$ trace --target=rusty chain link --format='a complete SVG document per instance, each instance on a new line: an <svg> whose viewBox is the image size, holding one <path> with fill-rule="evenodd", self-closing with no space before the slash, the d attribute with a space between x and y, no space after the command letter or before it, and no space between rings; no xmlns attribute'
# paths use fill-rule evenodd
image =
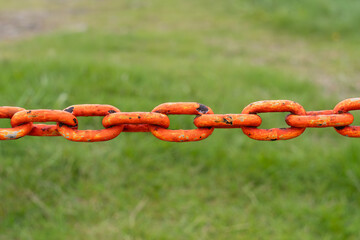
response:
<svg viewBox="0 0 360 240"><path fill-rule="evenodd" d="M307 111L298 103L287 100L269 100L254 102L245 107L241 114L214 114L211 108L195 102L185 102L165 103L156 107L150 112L122 112L118 109L110 105L87 104L71 106L63 110L52 110L46 109L28 110L18 107L10 107L6 106L0 107L0 118L9 118L12 128L0 128L0 140L11 140L20 138L28 135L33 136L62 136L70 141L87 142L107 141L116 137L122 132L150 132L156 137L164 141L179 142L197 141L202 140L211 135L215 128L241 128L244 133L252 139L270 141L291 139L299 136L308 128L317 128L334 127L337 132L348 137L360 138L360 126L351 126L355 117L348 111L360 110L360 98L352 98L339 102L333 110ZM263 121L258 114L267 112L291 112L284 120L290 128L280 128L262 129L258 128ZM188 130L169 130L170 122L168 116L173 114L182 115L195 115L194 124L197 128ZM105 129L97 130L78 130L78 117L89 117L92 116L104 116L102 123ZM40 124L33 124L37 122L54 122L54 125Z"/></svg>

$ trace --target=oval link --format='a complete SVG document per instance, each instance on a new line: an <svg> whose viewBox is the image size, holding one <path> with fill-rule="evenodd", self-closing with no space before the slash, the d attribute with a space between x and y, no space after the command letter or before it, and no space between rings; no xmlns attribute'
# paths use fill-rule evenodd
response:
<svg viewBox="0 0 360 240"><path fill-rule="evenodd" d="M342 101L336 105L333 111L339 114L346 113L349 111L356 110L360 110L360 98L350 98L352 99L347 99L343 101ZM344 126L342 127L335 127L335 130L340 134L347 137L352 137L359 138L360 136L360 126Z"/></svg>
<svg viewBox="0 0 360 240"><path fill-rule="evenodd" d="M40 122L55 122L64 124L77 128L77 120L75 116L70 113L59 110L38 109L40 110L26 110L18 112L12 117L11 121L11 125L14 127L27 123ZM57 130L57 125L33 124L32 130L28 135L37 136L60 136Z"/></svg>
<svg viewBox="0 0 360 240"><path fill-rule="evenodd" d="M306 112L304 108L299 104L295 102L287 100L266 100L252 103L243 109L242 114L253 114L271 112L290 112L294 114L300 115L304 115ZM242 131L249 137L256 140L270 141L281 140L285 140L294 138L300 135L304 132L306 128L298 128L294 127L286 128L259 129L256 127L242 127Z"/></svg>
<svg viewBox="0 0 360 240"><path fill-rule="evenodd" d="M83 142L92 142L105 141L110 140L118 136L122 131L124 127L123 125L119 125L100 130L80 130L74 129L64 124L58 124L58 130L61 135L65 138L72 141ZM120 110L110 105L86 104L82 105L73 105L63 110L72 114L77 117L100 116L105 116L113 113L120 112Z"/></svg>
<svg viewBox="0 0 360 240"><path fill-rule="evenodd" d="M211 135L214 129L215 128L200 128L189 130L181 130L183 129L175 130L170 130L159 126L149 125L150 130L154 136L162 140L167 141L176 142L180 142L199 141L204 139ZM158 106L154 108L152 112L160 113L168 115L174 114L197 115L209 114L213 114L213 111L208 107L202 104L197 103L193 102L179 102L175 103L165 103Z"/></svg>
<svg viewBox="0 0 360 240"><path fill-rule="evenodd" d="M125 124L123 131L140 132L146 132L150 131L148 124L160 126L164 128L168 128L170 124L170 121L167 115L159 113L147 112L118 112L105 116L102 122L103 126L106 128L116 125Z"/></svg>
<svg viewBox="0 0 360 240"><path fill-rule="evenodd" d="M201 115L195 118L194 121L194 125L198 127L204 127L225 128L238 128L246 126L256 127L260 126L262 121L260 117L258 115L250 114L211 114L207 115Z"/></svg>
<svg viewBox="0 0 360 240"><path fill-rule="evenodd" d="M14 140L25 136L29 134L32 129L33 124L30 122L31 123L27 123L20 126L16 126L11 128L0 128L0 140ZM0 118L7 118L11 119L17 112L24 111L25 109L17 107L13 107L3 106L4 107L0 107Z"/></svg>
<svg viewBox="0 0 360 240"><path fill-rule="evenodd" d="M289 126L296 127L324 128L327 127L338 127L350 125L354 119L353 115L349 113L335 114L333 110L323 110L321 111L312 111L306 112L306 115L299 115L289 114L286 118L286 122Z"/></svg>

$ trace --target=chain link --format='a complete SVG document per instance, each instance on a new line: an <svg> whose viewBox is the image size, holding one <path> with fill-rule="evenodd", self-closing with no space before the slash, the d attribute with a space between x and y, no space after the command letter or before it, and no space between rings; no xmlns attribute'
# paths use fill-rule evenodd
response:
<svg viewBox="0 0 360 240"><path fill-rule="evenodd" d="M156 137L161 140L174 142L178 142L199 141L204 139L211 135L215 127L200 127L196 129L188 130L169 130L163 127L154 125L149 125L150 130L152 134ZM213 111L208 107L202 104L191 102L178 102L174 103L165 103L158 106L154 108L152 112L166 114L166 115L177 114L194 115L213 114Z"/></svg>
<svg viewBox="0 0 360 240"><path fill-rule="evenodd" d="M27 123L40 122L57 122L60 124L65 125L65 124L75 128L77 128L77 118L70 113L59 110L55 110L41 109L39 110L26 110L20 111L14 114L14 115L11 119L11 123L12 127L20 126ZM60 135L57 129L57 125L33 124L32 129L29 135L36 136L60 136Z"/></svg>
<svg viewBox="0 0 360 240"><path fill-rule="evenodd" d="M107 141L112 139L118 136L122 131L124 127L123 125L116 125L100 130L79 130L75 129L70 125L58 123L57 127L60 134L65 138L72 141L83 142L90 142ZM120 112L120 110L110 105L86 104L82 105L74 105L64 109L64 112L68 112L76 117L102 116Z"/></svg>
<svg viewBox="0 0 360 240"><path fill-rule="evenodd" d="M287 100L269 100L265 101L260 101L252 103L243 109L242 114L253 114L271 112L290 112L297 115L304 115L306 112L304 108L299 104L295 102ZM303 127L301 128L291 126L290 128L281 128L263 129L259 129L255 127L242 127L243 132L249 137L256 140L274 141L279 140L284 140L291 139L297 137L303 133L307 129Z"/></svg>
<svg viewBox="0 0 360 240"><path fill-rule="evenodd" d="M12 126L12 128L0 128L0 140L12 140L20 138L25 136L29 134L33 127L33 125L30 121L29 123L23 124L20 126ZM4 107L0 107L0 118L7 118L11 119L16 113L25 110L25 109L17 107L10 107L2 106Z"/></svg>
<svg viewBox="0 0 360 240"><path fill-rule="evenodd" d="M360 126L352 126L355 117L348 111L360 110L360 98L351 98L340 102L333 110L307 111L298 103L287 100L269 100L254 102L245 107L240 114L214 114L210 107L194 102L183 102L165 103L156 107L150 112L122 112L114 106L93 104L74 105L62 110L52 110L46 109L28 110L18 107L10 107L6 106L0 107L0 118L9 118L12 128L0 128L0 140L12 140L27 136L62 136L68 140L82 142L93 142L110 140L116 137L122 132L150 132L156 137L165 141L180 142L197 141L202 140L211 135L215 128L241 128L244 133L252 139L270 141L291 139L299 136L308 128L319 128L334 127L337 132L348 137L360 138ZM289 112L284 121L291 127L283 128L259 129L263 119L257 114L267 112ZM197 128L188 130L181 129L173 130L168 129L170 125L170 121L167 115L173 114L182 115L196 115L193 122ZM102 124L105 129L97 130L78 130L78 117L92 117L99 116L103 117ZM55 125L35 124L35 122L55 122Z"/></svg>
<svg viewBox="0 0 360 240"><path fill-rule="evenodd" d="M286 122L289 126L296 127L314 128L335 127L341 127L349 125L353 123L354 118L352 114L348 113L336 113L332 110L324 110L322 111L310 111L303 115L297 115L291 114L286 117Z"/></svg>
<svg viewBox="0 0 360 240"><path fill-rule="evenodd" d="M337 114L347 113L349 111L356 110L360 110L360 98L350 98L352 99L347 99L341 102L335 106L334 111ZM336 127L335 130L339 133L344 136L351 137L356 137L356 138L360 137L360 126L343 126L339 127Z"/></svg>

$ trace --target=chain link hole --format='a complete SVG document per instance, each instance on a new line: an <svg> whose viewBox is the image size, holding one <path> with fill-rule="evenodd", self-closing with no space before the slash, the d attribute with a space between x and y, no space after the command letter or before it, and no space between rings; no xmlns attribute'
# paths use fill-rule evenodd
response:
<svg viewBox="0 0 360 240"><path fill-rule="evenodd" d="M33 122L33 124L37 124L48 125L55 125L58 123L56 122Z"/></svg>
<svg viewBox="0 0 360 240"><path fill-rule="evenodd" d="M12 127L10 123L10 119L3 118L1 119L0 120L0 128L10 128Z"/></svg>
<svg viewBox="0 0 360 240"><path fill-rule="evenodd" d="M354 117L354 122L350 125L353 126L360 126L360 110L352 110L354 111L349 111L349 113L351 113Z"/></svg>
<svg viewBox="0 0 360 240"><path fill-rule="evenodd" d="M348 112L354 116L354 120L352 124L349 126L360 126L360 110L352 110L354 111L350 111ZM338 129L342 129L345 127L338 127L340 128L336 128Z"/></svg>
<svg viewBox="0 0 360 240"><path fill-rule="evenodd" d="M193 121L196 116L194 115L168 115L168 116L170 120L170 125L168 129L174 130L179 129L189 129L189 130L193 129L197 129L197 128L193 123Z"/></svg>
<svg viewBox="0 0 360 240"><path fill-rule="evenodd" d="M90 117L77 117L78 121L78 130L94 130L103 129L102 120L105 117L101 116L92 116Z"/></svg>
<svg viewBox="0 0 360 240"><path fill-rule="evenodd" d="M258 113L258 114L262 119L262 123L260 127L258 127L262 129L279 128L286 128L290 127L286 124L285 119L289 112L273 112L269 113Z"/></svg>

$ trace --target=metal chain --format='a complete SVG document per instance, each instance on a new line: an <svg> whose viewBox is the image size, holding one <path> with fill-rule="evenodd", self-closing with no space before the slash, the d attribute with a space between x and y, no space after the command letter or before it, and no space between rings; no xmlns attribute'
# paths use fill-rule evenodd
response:
<svg viewBox="0 0 360 240"><path fill-rule="evenodd" d="M340 102L333 110L313 111L307 111L298 103L287 100L269 100L254 102L245 107L241 114L214 114L210 107L194 102L185 102L165 103L156 107L150 112L122 112L118 109L110 105L87 104L83 105L74 105L62 110L50 110L46 109L28 110L17 107L0 106L0 118L10 118L12 128L0 128L0 140L9 140L18 139L25 136L62 136L70 141L87 142L107 141L116 137L122 132L150 132L156 137L164 141L179 142L200 141L211 135L215 128L241 128L244 133L252 139L270 141L291 139L299 136L308 128L317 128L334 127L337 132L348 137L360 138L360 126L351 126L355 117L348 111L360 110L360 98L351 98ZM290 128L280 128L262 129L258 128L262 122L262 118L256 114L266 112L291 112L285 119ZM184 130L169 130L170 121L168 116L173 114L182 115L195 115L194 124L198 129ZM105 128L101 130L78 130L78 117L88 117L90 116L103 116L102 124ZM55 122L55 125L35 124L33 122Z"/></svg>

